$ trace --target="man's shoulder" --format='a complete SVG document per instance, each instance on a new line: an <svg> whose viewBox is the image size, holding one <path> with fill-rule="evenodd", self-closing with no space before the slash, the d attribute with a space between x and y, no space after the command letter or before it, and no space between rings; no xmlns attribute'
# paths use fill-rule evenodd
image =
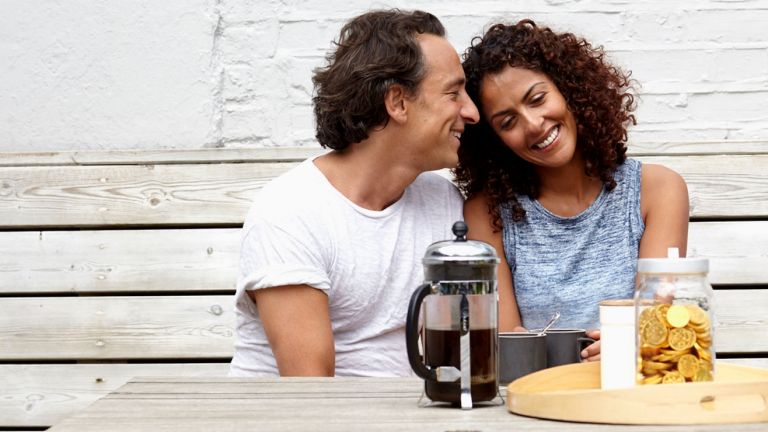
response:
<svg viewBox="0 0 768 432"><path fill-rule="evenodd" d="M283 204L288 204L298 202L303 202L312 197L317 195L318 191L322 186L321 179L317 170L310 159L304 161L275 178L262 187L255 197L257 201L277 201Z"/></svg>
<svg viewBox="0 0 768 432"><path fill-rule="evenodd" d="M278 220L289 215L301 214L303 209L307 209L318 205L318 200L322 200L322 183L318 177L311 160L307 160L294 167L272 180L261 188L254 196L248 217L258 215L263 219L274 219Z"/></svg>

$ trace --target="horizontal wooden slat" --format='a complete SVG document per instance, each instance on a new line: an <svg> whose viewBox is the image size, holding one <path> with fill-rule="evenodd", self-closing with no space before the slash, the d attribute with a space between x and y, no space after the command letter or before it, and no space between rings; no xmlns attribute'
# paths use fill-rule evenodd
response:
<svg viewBox="0 0 768 432"><path fill-rule="evenodd" d="M739 289L731 290L715 290L714 304L716 319L715 345L718 352L737 353L768 352L768 293L768 289L745 290Z"/></svg>
<svg viewBox="0 0 768 432"><path fill-rule="evenodd" d="M17 166L92 165L157 164L180 163L186 164L195 163L237 162L273 162L298 161L329 151L318 146L312 147L229 148L185 149L171 149L109 150L105 151L91 150L51 152L0 152L0 167ZM722 140L720 141L633 141L628 144L628 153L633 156L664 155L740 154L768 154L768 140Z"/></svg>
<svg viewBox="0 0 768 432"><path fill-rule="evenodd" d="M0 299L0 360L37 359L63 360L70 359L97 359L230 358L233 352L235 318L233 310L234 296L214 295L203 296L71 297L48 298L44 297Z"/></svg>
<svg viewBox="0 0 768 432"><path fill-rule="evenodd" d="M0 227L48 227L71 226L211 224L238 224L242 223L256 191L275 177L297 164L291 163L202 164L192 165L150 165L0 168Z"/></svg>
<svg viewBox="0 0 768 432"><path fill-rule="evenodd" d="M164 150L158 149L94 151L32 152L24 153L0 153L0 167L17 166L95 165L172 164L252 162L279 162L300 161L312 156L322 154L329 150L318 147L274 147L270 148L228 148L173 150Z"/></svg>
<svg viewBox="0 0 768 432"><path fill-rule="evenodd" d="M241 223L252 193L294 164L257 164L245 167L238 163L231 170L221 165L201 165L195 169L185 169L157 167L96 167L89 171L31 171L27 168L20 168L21 172L0 170L0 216L5 216L0 224L11 227L38 226L83 226L155 224L198 224ZM767 214L765 201L766 179L763 168L768 161L764 154L752 157L718 158L718 164L712 164L713 159L694 156L682 157L643 157L647 162L660 163L676 169L685 177L691 191L691 213L693 217L763 217ZM205 209L210 204L216 208Z"/></svg>
<svg viewBox="0 0 768 432"><path fill-rule="evenodd" d="M0 294L94 292L98 293L123 292L230 291L234 289L239 255L239 228L218 229L156 230L45 231L0 232ZM710 258L710 281L714 284L768 284L768 225L768 221L692 222L689 229L689 255Z"/></svg>
<svg viewBox="0 0 768 432"><path fill-rule="evenodd" d="M697 156L651 156L638 158L647 163L661 164L675 170L683 176L688 186L691 216L707 218L751 218L768 216L768 155L719 155Z"/></svg>
<svg viewBox="0 0 768 432"><path fill-rule="evenodd" d="M764 368L768 368L768 358L730 358L726 359L717 359L718 362L722 362L747 366Z"/></svg>
<svg viewBox="0 0 768 432"><path fill-rule="evenodd" d="M657 155L661 156L676 155L695 155L714 154L718 155L729 154L764 154L768 153L768 141L762 140L738 141L725 140L721 141L699 141L701 142L673 141L639 142L630 142L628 146L628 153L632 156L640 156Z"/></svg>
<svg viewBox="0 0 768 432"><path fill-rule="evenodd" d="M297 163L244 163L222 164L27 167L0 167L0 227L35 227L131 225L226 224L242 223L254 193L266 183ZM691 213L693 217L721 218L768 217L768 155L759 155L693 156L647 156L640 158L646 162L663 164L681 173L688 183L691 199Z"/></svg>
<svg viewBox="0 0 768 432"><path fill-rule="evenodd" d="M240 228L220 229L67 231L36 231L0 232L0 290L0 294L37 293L156 291L230 291L235 289L239 249Z"/></svg>
<svg viewBox="0 0 768 432"><path fill-rule="evenodd" d="M155 297L8 298L0 301L0 359L43 359L226 358L232 356L234 336L233 296L161 296ZM768 290L746 290L735 289L715 291L715 306L718 322L716 345L718 352L768 352Z"/></svg>
<svg viewBox="0 0 768 432"><path fill-rule="evenodd" d="M61 421L65 417L83 409L96 400L115 390L135 376L226 376L229 369L229 363L179 363L157 364L111 364L82 364L0 365L0 427L45 427Z"/></svg>
<svg viewBox="0 0 768 432"><path fill-rule="evenodd" d="M709 279L712 284L761 284L768 285L768 221L730 221L728 222L693 222L689 224L689 237L688 256L708 257L710 265Z"/></svg>

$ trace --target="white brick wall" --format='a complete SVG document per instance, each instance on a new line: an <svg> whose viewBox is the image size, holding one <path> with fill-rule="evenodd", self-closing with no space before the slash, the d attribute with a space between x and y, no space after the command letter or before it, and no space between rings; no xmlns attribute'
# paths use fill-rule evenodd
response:
<svg viewBox="0 0 768 432"><path fill-rule="evenodd" d="M324 55L345 20L370 8L420 8L436 14L446 26L451 41L461 52L489 23L501 20L513 22L526 16L559 30L573 31L606 48L616 63L630 70L641 85L638 124L630 133L634 140L677 140L768 139L768 0L675 1L657 0L497 0L475 1L413 0L407 1L309 0L185 0L100 2L93 0L0 0L0 151L315 145L311 104L311 69L323 63Z"/></svg>

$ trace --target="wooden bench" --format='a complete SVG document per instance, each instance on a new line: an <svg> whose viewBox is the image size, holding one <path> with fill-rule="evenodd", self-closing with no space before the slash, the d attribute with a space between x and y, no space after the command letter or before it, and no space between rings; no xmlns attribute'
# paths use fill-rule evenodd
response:
<svg viewBox="0 0 768 432"><path fill-rule="evenodd" d="M233 295L238 263L239 230L254 193L267 182L309 156L323 151L318 148L274 148L270 149L219 149L180 151L133 151L0 154L0 428L42 429L79 410L134 376L184 375L219 376L227 374L234 336ZM691 198L690 255L710 256L719 327L715 338L719 357L768 367L768 167L768 142L734 143L640 143L630 149L642 161L662 163L680 172L688 182Z"/></svg>

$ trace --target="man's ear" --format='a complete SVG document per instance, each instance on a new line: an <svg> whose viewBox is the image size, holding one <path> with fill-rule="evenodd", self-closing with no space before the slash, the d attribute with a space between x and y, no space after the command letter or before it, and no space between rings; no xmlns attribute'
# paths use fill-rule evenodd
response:
<svg viewBox="0 0 768 432"><path fill-rule="evenodd" d="M400 84L392 84L385 95L384 102L391 121L402 123L406 121L409 101L407 91Z"/></svg>

